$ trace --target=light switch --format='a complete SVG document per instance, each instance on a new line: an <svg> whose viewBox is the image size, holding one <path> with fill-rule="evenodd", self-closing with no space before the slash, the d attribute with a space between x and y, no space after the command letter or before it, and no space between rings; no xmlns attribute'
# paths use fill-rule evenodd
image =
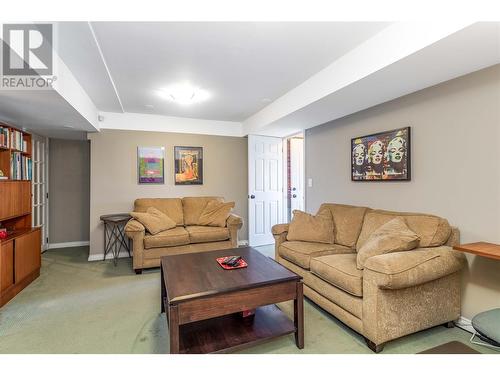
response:
<svg viewBox="0 0 500 375"><path fill-rule="evenodd" d="M312 187L313 185L313 179L312 178L308 178L308 187Z"/></svg>

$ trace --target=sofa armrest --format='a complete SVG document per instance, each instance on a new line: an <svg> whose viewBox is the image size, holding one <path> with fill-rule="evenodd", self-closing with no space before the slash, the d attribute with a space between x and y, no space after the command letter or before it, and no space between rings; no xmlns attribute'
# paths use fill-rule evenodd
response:
<svg viewBox="0 0 500 375"><path fill-rule="evenodd" d="M451 233L445 245L448 246L452 247L460 244L460 232L458 228L459 227L452 226L451 229Z"/></svg>
<svg viewBox="0 0 500 375"><path fill-rule="evenodd" d="M279 248L282 243L286 241L286 239L288 232L289 224L277 224L272 227L272 233L275 240L275 260L279 260Z"/></svg>
<svg viewBox="0 0 500 375"><path fill-rule="evenodd" d="M241 229L242 225L243 225L243 221L241 217L232 213L231 213L227 219L226 221L226 225L227 227L234 226L238 228L236 229Z"/></svg>
<svg viewBox="0 0 500 375"><path fill-rule="evenodd" d="M422 248L408 251L385 254L372 257L366 261L364 273L372 273L368 279L375 283L378 288L383 289L402 289L426 283L446 276L461 270L465 265L465 256L461 253L453 250L447 246L441 246L433 248Z"/></svg>
<svg viewBox="0 0 500 375"><path fill-rule="evenodd" d="M273 236L278 235L285 234L288 232L289 224L277 224L272 227L272 232Z"/></svg>
<svg viewBox="0 0 500 375"><path fill-rule="evenodd" d="M125 232L130 239L134 232L141 232L145 233L145 228L143 224L142 224L138 221L134 219L130 219L125 226Z"/></svg>
<svg viewBox="0 0 500 375"><path fill-rule="evenodd" d="M125 227L125 233L128 238L132 240L133 264L134 270L139 270L143 268L144 241L145 232L145 228L139 221L132 219L128 221Z"/></svg>
<svg viewBox="0 0 500 375"><path fill-rule="evenodd" d="M231 213L227 219L226 221L226 225L229 230L231 243L234 248L238 248L238 230L242 228L243 224L243 221L241 217L232 213Z"/></svg>

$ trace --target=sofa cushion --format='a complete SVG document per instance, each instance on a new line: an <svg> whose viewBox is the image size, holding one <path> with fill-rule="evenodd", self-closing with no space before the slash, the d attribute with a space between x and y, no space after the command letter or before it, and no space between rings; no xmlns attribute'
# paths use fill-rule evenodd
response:
<svg viewBox="0 0 500 375"><path fill-rule="evenodd" d="M285 241L280 246L278 250L280 256L297 265L305 269L309 269L311 258L314 257L323 255L334 254L353 253L354 251L347 247L339 245L297 241Z"/></svg>
<svg viewBox="0 0 500 375"><path fill-rule="evenodd" d="M135 200L134 205L134 212L146 212L149 207L154 207L164 213L176 222L176 225L181 226L184 224L183 212L182 205L182 200L179 198L140 198Z"/></svg>
<svg viewBox="0 0 500 375"><path fill-rule="evenodd" d="M219 197L186 197L182 199L182 206L184 217L184 225L199 225L199 219L202 212L205 207L209 201L214 200L221 202L223 202L223 199Z"/></svg>
<svg viewBox="0 0 500 375"><path fill-rule="evenodd" d="M334 242L333 221L329 212L324 212L315 216L299 210L293 210L293 219L289 225L287 237L287 241L300 241L333 244Z"/></svg>
<svg viewBox="0 0 500 375"><path fill-rule="evenodd" d="M202 226L187 226L186 229L189 234L190 243L194 243L213 242L226 240L230 238L229 228Z"/></svg>
<svg viewBox="0 0 500 375"><path fill-rule="evenodd" d="M166 214L154 207L149 207L146 212L131 212L130 215L144 226L147 231L153 235L166 230L171 229L176 227L176 222L166 215Z"/></svg>
<svg viewBox="0 0 500 375"><path fill-rule="evenodd" d="M186 245L190 243L189 235L185 228L181 227L175 227L175 228L163 231L155 235L146 234L144 238L144 245L145 249L155 248L162 247L171 247L175 246Z"/></svg>
<svg viewBox="0 0 500 375"><path fill-rule="evenodd" d="M226 221L230 214L231 210L235 206L235 202L220 202L216 200L210 200L205 206L205 207L201 213L198 221L198 225L205 226L226 227Z"/></svg>
<svg viewBox="0 0 500 375"><path fill-rule="evenodd" d="M362 295L362 281L363 271L357 269L356 264L356 253L352 254L339 254L322 256L311 259L310 268L312 273L316 275L331 284L353 295L361 297Z"/></svg>
<svg viewBox="0 0 500 375"><path fill-rule="evenodd" d="M405 222L404 218L400 217L396 217L383 225L370 234L366 242L359 248L357 256L357 268L362 270L367 259L373 256L389 253L410 250L415 248L418 246L420 239L416 233L409 229Z"/></svg>
<svg viewBox="0 0 500 375"><path fill-rule="evenodd" d="M323 203L317 213L328 211L332 216L334 224L334 231L335 243L352 248L355 248L362 226L364 217L368 209L369 208L364 207L327 203Z"/></svg>
<svg viewBox="0 0 500 375"><path fill-rule="evenodd" d="M377 210L373 210L366 214L356 248L359 250L367 240L370 235L377 229L384 224L396 217L404 217L408 227L420 237L420 247L434 247L444 245L451 234L451 228L447 220L434 215L414 213L396 212Z"/></svg>

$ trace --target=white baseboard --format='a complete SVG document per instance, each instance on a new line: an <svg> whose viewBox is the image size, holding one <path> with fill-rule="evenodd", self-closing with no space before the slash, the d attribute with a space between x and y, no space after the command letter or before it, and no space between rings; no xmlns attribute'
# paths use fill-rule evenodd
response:
<svg viewBox="0 0 500 375"><path fill-rule="evenodd" d="M238 246L247 246L249 245L249 241L247 240L241 240L239 241L238 242Z"/></svg>
<svg viewBox="0 0 500 375"><path fill-rule="evenodd" d="M476 333L476 332L472 326L471 321L471 320L462 316L461 316L455 321L455 325L458 327L471 333Z"/></svg>
<svg viewBox="0 0 500 375"><path fill-rule="evenodd" d="M89 246L89 241L74 241L74 242L54 243L49 243L47 247L47 249L54 249L63 248L74 247Z"/></svg>
<svg viewBox="0 0 500 375"><path fill-rule="evenodd" d="M103 255L102 253L100 254L93 254L89 255L88 260L89 261L102 261L103 259ZM129 257L129 256L127 251L122 249L122 250L119 255L118 258L125 258ZM112 253L109 253L106 255L106 259L109 260L109 259L113 259L113 257Z"/></svg>

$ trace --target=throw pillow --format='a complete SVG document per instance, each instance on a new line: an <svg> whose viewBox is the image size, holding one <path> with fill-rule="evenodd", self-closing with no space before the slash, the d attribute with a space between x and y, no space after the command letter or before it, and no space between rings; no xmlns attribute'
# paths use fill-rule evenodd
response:
<svg viewBox="0 0 500 375"><path fill-rule="evenodd" d="M328 210L315 216L299 210L293 210L293 218L289 226L287 237L287 241L301 241L334 244L334 228L333 219Z"/></svg>
<svg viewBox="0 0 500 375"><path fill-rule="evenodd" d="M149 207L146 212L131 212L130 215L144 226L148 232L154 235L162 231L168 230L176 227L176 222L164 213L157 209L153 207Z"/></svg>
<svg viewBox="0 0 500 375"><path fill-rule="evenodd" d="M403 217L396 217L381 226L372 233L358 251L357 258L357 268L361 270L364 266L367 259L374 256L388 253L411 250L417 247L420 241L420 237L408 227Z"/></svg>
<svg viewBox="0 0 500 375"><path fill-rule="evenodd" d="M235 206L235 202L221 202L217 200L212 200L207 203L202 212L199 218L198 223L200 225L220 227L226 227L226 221L230 214L231 210Z"/></svg>

